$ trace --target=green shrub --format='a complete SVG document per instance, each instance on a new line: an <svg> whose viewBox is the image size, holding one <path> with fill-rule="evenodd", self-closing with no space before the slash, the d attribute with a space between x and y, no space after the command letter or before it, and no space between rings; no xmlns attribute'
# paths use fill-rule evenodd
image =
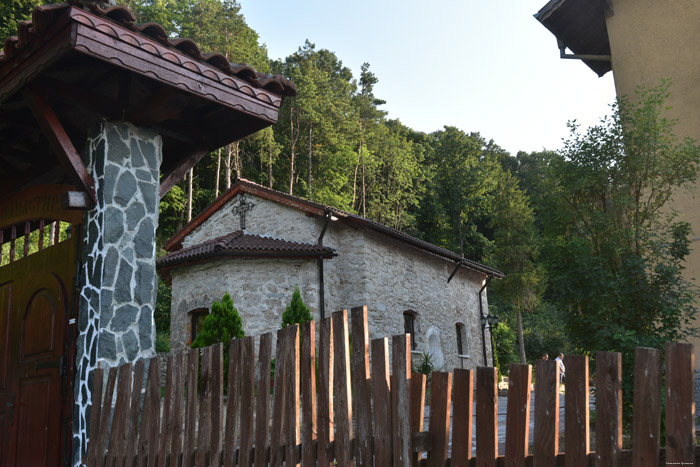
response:
<svg viewBox="0 0 700 467"><path fill-rule="evenodd" d="M285 311L282 316L282 322L281 327L284 328L292 324L299 324L314 320L309 309L303 301L298 287L295 287L292 297L290 305L287 306Z"/></svg>

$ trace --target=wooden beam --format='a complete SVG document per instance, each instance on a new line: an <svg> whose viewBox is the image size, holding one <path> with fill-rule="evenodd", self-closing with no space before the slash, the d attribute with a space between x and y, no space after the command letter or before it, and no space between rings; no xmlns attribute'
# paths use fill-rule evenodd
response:
<svg viewBox="0 0 700 467"><path fill-rule="evenodd" d="M70 178L74 184L89 195L92 200L96 205L95 183L92 178L55 113L41 92L33 83L25 87L24 96L31 111L49 142L52 149L56 154L61 164L68 172Z"/></svg>
<svg viewBox="0 0 700 467"><path fill-rule="evenodd" d="M168 174L162 179L160 186L160 198L162 199L175 184L184 177L186 173L204 157L209 151L205 149L197 149L188 156L183 159L178 166L177 166Z"/></svg>
<svg viewBox="0 0 700 467"><path fill-rule="evenodd" d="M67 83L46 77L42 77L38 82L41 87L51 92L52 95L79 108L114 120L121 120L124 106L117 100L95 92L90 89L85 87Z"/></svg>

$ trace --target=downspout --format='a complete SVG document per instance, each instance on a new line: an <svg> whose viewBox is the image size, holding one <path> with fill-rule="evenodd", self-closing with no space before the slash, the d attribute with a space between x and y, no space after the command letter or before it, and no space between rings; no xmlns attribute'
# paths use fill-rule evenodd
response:
<svg viewBox="0 0 700 467"><path fill-rule="evenodd" d="M325 319L325 291L324 278L323 255L321 254L318 259L319 287L319 297L320 303L319 308L321 320ZM332 217L331 211L327 209L324 214L326 218L326 221L320 234L317 241L318 246L323 247L323 238L331 221Z"/></svg>
<svg viewBox="0 0 700 467"><path fill-rule="evenodd" d="M479 291L478 295L479 299L479 303L480 319L482 330L482 338L483 354L484 364L485 368L488 365L487 360L486 349L485 334L485 330L486 326L484 322L485 317L483 313L482 293L486 288L491 280L493 279L493 275L489 274L487 277L485 282ZM492 352L494 351L492 341Z"/></svg>

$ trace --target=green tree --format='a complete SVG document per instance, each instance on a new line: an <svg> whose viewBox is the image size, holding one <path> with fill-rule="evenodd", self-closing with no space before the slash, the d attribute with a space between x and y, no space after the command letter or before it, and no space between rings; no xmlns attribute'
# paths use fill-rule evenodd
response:
<svg viewBox="0 0 700 467"><path fill-rule="evenodd" d="M689 225L680 221L668 204L674 192L692 185L697 178L700 150L691 140L679 141L673 134L673 122L666 119L664 102L668 94L668 82L656 88L638 91L634 103L623 98L614 106L612 115L582 133L576 124L571 124L572 133L564 148L550 163L547 177L550 206L557 206L545 219L547 236L543 253L547 260L551 296L566 313L566 325L575 348L589 354L597 350L618 351L623 354L623 370L628 384L623 387L626 409L631 405L633 355L635 346L662 347L665 342L683 339L698 332L689 325L695 314L695 287L683 278L684 261L689 251Z"/></svg>
<svg viewBox="0 0 700 467"><path fill-rule="evenodd" d="M299 288L295 287L290 304L286 308L282 316L282 322L281 327L284 328L293 324L299 324L314 320L309 309L303 301Z"/></svg>
<svg viewBox="0 0 700 467"><path fill-rule="evenodd" d="M231 339L244 337L245 335L242 325L242 321L237 309L236 309L230 296L227 291L221 301L215 301L212 306L210 312L205 319L202 325L202 329L197 335L196 339L192 342L192 348L199 348L208 346L219 342L227 344ZM227 346L225 345L225 352L227 352Z"/></svg>

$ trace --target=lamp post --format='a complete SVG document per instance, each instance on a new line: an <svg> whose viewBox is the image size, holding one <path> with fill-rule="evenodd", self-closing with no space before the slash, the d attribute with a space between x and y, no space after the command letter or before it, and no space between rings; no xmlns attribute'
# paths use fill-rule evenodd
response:
<svg viewBox="0 0 700 467"><path fill-rule="evenodd" d="M497 327L499 322L498 315L489 313L485 316L483 315L481 316L482 336L486 337L485 336L485 330L488 329L492 345L492 353L495 352L494 344L493 339L492 329ZM484 349L483 350L484 366L488 365L486 356L486 352L485 339L484 340L483 345ZM492 363L494 360L492 355L492 357Z"/></svg>

